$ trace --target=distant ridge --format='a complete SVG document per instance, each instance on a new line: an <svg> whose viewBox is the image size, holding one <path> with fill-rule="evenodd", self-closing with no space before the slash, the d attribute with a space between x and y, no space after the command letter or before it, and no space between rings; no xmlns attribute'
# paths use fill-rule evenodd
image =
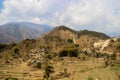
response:
<svg viewBox="0 0 120 80"><path fill-rule="evenodd" d="M94 31L84 30L82 30L78 32L78 36L85 35L94 36L101 37L103 39L110 38L110 37L103 33Z"/></svg>
<svg viewBox="0 0 120 80"><path fill-rule="evenodd" d="M10 43L14 43L15 41L15 43L19 42L24 39L28 39L26 38L31 39L35 39L41 37L47 32L49 32L52 28L52 26L40 24L38 24L27 22L10 22L12 23L7 23L3 25L0 25L0 43L8 43L6 44Z"/></svg>

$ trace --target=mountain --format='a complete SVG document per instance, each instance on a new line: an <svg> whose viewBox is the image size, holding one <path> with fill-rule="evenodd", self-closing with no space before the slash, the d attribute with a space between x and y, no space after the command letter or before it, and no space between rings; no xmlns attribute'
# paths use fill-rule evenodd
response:
<svg viewBox="0 0 120 80"><path fill-rule="evenodd" d="M120 32L116 31L117 32L107 33L112 37L120 37Z"/></svg>
<svg viewBox="0 0 120 80"><path fill-rule="evenodd" d="M27 22L10 22L12 23L7 23L3 25L0 26L0 43L9 43L16 42L14 43L18 42L22 41L21 40L29 38L27 39L35 39L41 37L46 33L50 31L52 28L52 26L46 25L38 24Z"/></svg>
<svg viewBox="0 0 120 80"><path fill-rule="evenodd" d="M54 28L54 29L47 33L42 37L34 40L35 39L27 39L22 41L15 46L16 47L19 49L20 49L21 53L26 53L30 52L34 50L38 50L42 47L43 47L47 50L49 50L49 52L55 51L59 51L62 48L69 46L79 46L78 49L81 50L92 50L94 47L94 43L99 41L100 40L106 40L110 38L110 37L102 33L97 32L93 31L84 30L82 31L76 31L67 27L63 25L62 26L58 26Z"/></svg>
<svg viewBox="0 0 120 80"><path fill-rule="evenodd" d="M58 26L44 36L45 37L40 38L40 42L42 42L48 46L49 46L54 50L56 50L60 48L61 47L68 45L76 44L79 45L79 48L84 49L89 49L93 48L94 44L93 46L94 42L96 42L100 40L105 40L111 38L103 33L92 31L85 30L81 31L76 31L71 29L67 27L62 25L63 26Z"/></svg>
<svg viewBox="0 0 120 80"><path fill-rule="evenodd" d="M34 39L26 39L16 44L12 43L13 44L0 44L0 63L2 67L1 68L1 73L5 73L0 76L5 76L1 79L5 78L8 79L23 79L23 77L30 75L29 79L34 79L32 80L39 79L47 79L49 80L52 76L52 79L57 80L57 79L66 80L72 79L77 80L81 78L82 76L82 80L102 80L106 79L115 80L120 80L120 70L119 72L120 66L120 38L111 38L103 33L92 31L84 30L80 31L76 31L69 28L63 25L62 26L58 26L40 38ZM112 52L112 53L116 53L111 55L107 54L104 54L100 51L108 51L108 53ZM50 74L50 78L43 77L48 73L46 72L53 72ZM13 74L15 78L10 77L8 76L12 76ZM27 75L23 75L23 73L27 73ZM93 72L92 77L91 75L91 71ZM5 74L9 72L9 74ZM107 72L107 75L103 75L106 74ZM14 74L13 72L14 69ZM37 74L37 79L36 77Z"/></svg>

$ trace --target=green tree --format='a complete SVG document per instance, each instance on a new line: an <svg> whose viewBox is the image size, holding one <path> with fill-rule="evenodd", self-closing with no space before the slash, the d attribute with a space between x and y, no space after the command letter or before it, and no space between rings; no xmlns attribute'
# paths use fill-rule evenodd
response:
<svg viewBox="0 0 120 80"><path fill-rule="evenodd" d="M0 44L0 49L4 49L7 45L5 44Z"/></svg>
<svg viewBox="0 0 120 80"><path fill-rule="evenodd" d="M79 54L78 49L73 47L67 47L69 48L65 48L59 51L59 57L68 57L66 56L73 57L77 57Z"/></svg>
<svg viewBox="0 0 120 80"><path fill-rule="evenodd" d="M37 68L41 68L42 64L41 62L37 62L36 65Z"/></svg>
<svg viewBox="0 0 120 80"><path fill-rule="evenodd" d="M61 50L59 53L59 57L64 57L68 56L68 51L66 50Z"/></svg>
<svg viewBox="0 0 120 80"><path fill-rule="evenodd" d="M14 48L13 53L14 51L14 56L16 57L20 56L20 50L18 48Z"/></svg>
<svg viewBox="0 0 120 80"><path fill-rule="evenodd" d="M110 56L112 60L116 60L116 54L114 53L110 55Z"/></svg>
<svg viewBox="0 0 120 80"><path fill-rule="evenodd" d="M14 48L14 53L19 54L20 52L18 48Z"/></svg>
<svg viewBox="0 0 120 80"><path fill-rule="evenodd" d="M45 80L48 80L50 76L51 73L54 73L54 67L48 65L48 66L45 67L45 69L44 76L43 76Z"/></svg>
<svg viewBox="0 0 120 80"><path fill-rule="evenodd" d="M72 39L68 39L67 42L71 44L73 43L73 40Z"/></svg>

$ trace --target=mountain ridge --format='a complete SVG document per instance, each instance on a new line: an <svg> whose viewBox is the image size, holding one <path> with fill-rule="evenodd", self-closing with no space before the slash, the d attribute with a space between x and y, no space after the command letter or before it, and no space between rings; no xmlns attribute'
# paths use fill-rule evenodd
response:
<svg viewBox="0 0 120 80"><path fill-rule="evenodd" d="M84 32L82 31L76 31L67 27L63 25L62 26L58 26L51 31L41 38L39 38L40 41L38 42L42 42L47 45L47 44L51 45L51 46L54 50L58 50L56 48L60 49L59 48L60 46L63 47L61 46L69 45L69 40L71 40L73 44L79 44L79 47L82 48L92 48L94 46L93 43L98 41L101 40L105 40L110 38L110 37L102 33L100 33L93 31L95 32L89 31L88 30L85 34L81 34ZM92 33L96 33L98 35L96 35ZM82 35L79 35L80 34Z"/></svg>
<svg viewBox="0 0 120 80"><path fill-rule="evenodd" d="M16 43L16 47L20 49L21 52L22 50L22 53L31 52L31 50L38 49L42 47L43 47L50 50L50 52L53 51L60 51L58 50L66 46L72 46L77 45L79 50L95 50L100 52L104 52L105 51L109 53L111 52L113 53L117 51L118 53L119 51L119 44L120 46L119 39L120 38L110 38L110 37L103 33L99 32L86 30L76 31L67 27L63 25L62 26L58 26L53 29L40 38L34 39L25 39L20 42L17 45ZM20 32L16 33L18 32L15 33L17 34ZM8 45L10 46L12 44ZM8 46L7 48L9 49L9 48ZM16 29L18 29L17 27ZM118 39L117 41L116 39L117 39ZM11 46L10 49L11 47L12 48Z"/></svg>
<svg viewBox="0 0 120 80"><path fill-rule="evenodd" d="M52 26L44 25L37 24L28 22L13 22L11 23L7 23L3 25L0 25L0 43L10 43L14 42L17 43L24 39L28 39L26 38L31 39L35 39L41 37L46 33L50 31L52 28Z"/></svg>

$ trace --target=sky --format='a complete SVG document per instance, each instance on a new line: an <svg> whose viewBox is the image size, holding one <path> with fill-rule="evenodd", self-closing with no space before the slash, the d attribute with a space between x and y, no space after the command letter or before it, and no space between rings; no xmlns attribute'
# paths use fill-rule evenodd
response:
<svg viewBox="0 0 120 80"><path fill-rule="evenodd" d="M3 0L0 0L0 13L3 8L3 2L2 4Z"/></svg>
<svg viewBox="0 0 120 80"><path fill-rule="evenodd" d="M120 0L0 0L0 24L4 24L8 22L31 22L41 24L45 24L55 26L61 25L65 25L73 29L77 30L81 30L85 29L92 30L96 31L103 32L110 35L120 35Z"/></svg>

